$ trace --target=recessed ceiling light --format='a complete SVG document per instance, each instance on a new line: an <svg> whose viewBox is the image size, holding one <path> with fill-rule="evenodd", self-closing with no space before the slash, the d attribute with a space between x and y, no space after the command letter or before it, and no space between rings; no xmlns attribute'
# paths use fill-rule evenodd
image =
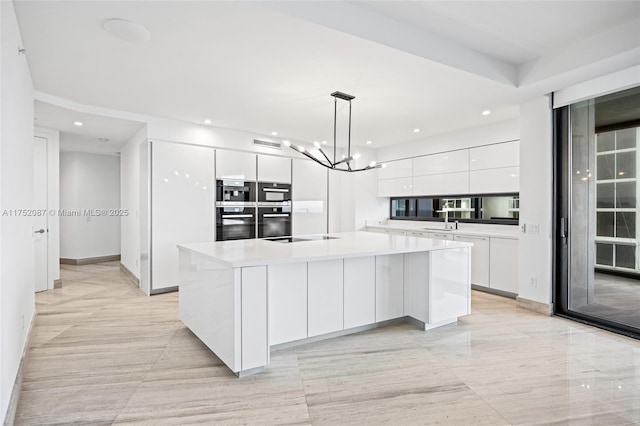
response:
<svg viewBox="0 0 640 426"><path fill-rule="evenodd" d="M275 131L273 131L272 130L271 135L276 136L279 134Z"/></svg>
<svg viewBox="0 0 640 426"><path fill-rule="evenodd" d="M482 114L483 116L487 116L491 114L491 111L489 110L486 110L482 111Z"/></svg>
<svg viewBox="0 0 640 426"><path fill-rule="evenodd" d="M371 145L372 143L372 141L368 140L366 142L367 145Z"/></svg>
<svg viewBox="0 0 640 426"><path fill-rule="evenodd" d="M320 143L322 143L322 145L327 145L327 141L324 140Z"/></svg>
<svg viewBox="0 0 640 426"><path fill-rule="evenodd" d="M83 126L83 122L79 121L75 121L73 124L78 127L82 127Z"/></svg>
<svg viewBox="0 0 640 426"><path fill-rule="evenodd" d="M413 131L415 132L413 133L419 133L420 131L420 129L419 128L415 128Z"/></svg>
<svg viewBox="0 0 640 426"><path fill-rule="evenodd" d="M151 35L148 29L139 24L122 19L111 19L104 22L103 27L108 33L119 39L129 42L145 42L151 39Z"/></svg>
<svg viewBox="0 0 640 426"><path fill-rule="evenodd" d="M210 124L213 122L209 119L205 119L204 122L206 124Z"/></svg>

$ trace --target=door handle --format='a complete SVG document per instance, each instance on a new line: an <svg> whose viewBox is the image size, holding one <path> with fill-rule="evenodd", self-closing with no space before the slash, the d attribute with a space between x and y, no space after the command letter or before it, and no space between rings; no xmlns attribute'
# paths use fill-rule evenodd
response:
<svg viewBox="0 0 640 426"><path fill-rule="evenodd" d="M34 233L44 234L45 233L45 229L41 229L34 231Z"/></svg>
<svg viewBox="0 0 640 426"><path fill-rule="evenodd" d="M285 217L289 217L289 214L263 214L263 217L268 218Z"/></svg>
<svg viewBox="0 0 640 426"><path fill-rule="evenodd" d="M563 244L564 242L566 245L566 241L568 234L568 227L567 218L564 217L560 219L560 236L563 240Z"/></svg>
<svg viewBox="0 0 640 426"><path fill-rule="evenodd" d="M238 215L222 215L222 218L231 218L229 219L238 218L251 218L254 216L250 214L240 214Z"/></svg>

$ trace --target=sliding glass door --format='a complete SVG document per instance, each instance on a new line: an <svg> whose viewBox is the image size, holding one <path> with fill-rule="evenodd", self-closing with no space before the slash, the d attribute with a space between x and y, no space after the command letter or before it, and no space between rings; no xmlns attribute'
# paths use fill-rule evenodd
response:
<svg viewBox="0 0 640 426"><path fill-rule="evenodd" d="M638 244L640 186L637 181L637 171L640 167L640 87L584 101L556 110L554 129L556 144L556 192L557 196L555 220L556 230L556 311L560 314L640 337L640 252Z"/></svg>

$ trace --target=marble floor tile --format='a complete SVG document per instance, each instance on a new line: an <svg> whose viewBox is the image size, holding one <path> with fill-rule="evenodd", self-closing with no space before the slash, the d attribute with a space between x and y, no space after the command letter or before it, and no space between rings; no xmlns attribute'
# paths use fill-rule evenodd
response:
<svg viewBox="0 0 640 426"><path fill-rule="evenodd" d="M24 381L16 419L18 425L88 424L177 425L189 424L256 425L640 425L640 341L621 336L564 319L540 315L518 308L513 300L474 291L472 297L472 313L452 324L426 332L408 324L396 324L368 331L272 352L270 365L258 374L239 379L179 321L177 292L147 297L120 271L118 261L92 265L62 265L63 288L36 294L37 318L24 371Z"/></svg>

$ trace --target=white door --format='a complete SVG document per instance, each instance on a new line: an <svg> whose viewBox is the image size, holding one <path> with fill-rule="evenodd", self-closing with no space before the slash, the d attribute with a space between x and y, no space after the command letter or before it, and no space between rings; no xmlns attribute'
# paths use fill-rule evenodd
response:
<svg viewBox="0 0 640 426"><path fill-rule="evenodd" d="M35 275L35 292L44 291L48 289L48 270L47 266L48 260L48 228L47 221L48 217L47 206L47 139L40 137L34 137L34 186L33 225L34 251L35 257L34 261Z"/></svg>

